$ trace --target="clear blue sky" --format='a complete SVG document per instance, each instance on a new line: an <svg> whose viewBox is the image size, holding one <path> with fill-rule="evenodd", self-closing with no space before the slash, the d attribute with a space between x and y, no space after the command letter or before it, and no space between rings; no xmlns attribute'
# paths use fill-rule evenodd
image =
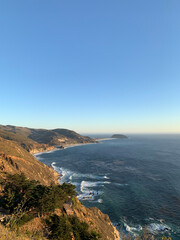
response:
<svg viewBox="0 0 180 240"><path fill-rule="evenodd" d="M81 133L97 133L120 132L125 133L152 132L180 132L180 0L112 0L80 0L1 0L0 5L0 123L39 128L67 128L75 130Z"/></svg>

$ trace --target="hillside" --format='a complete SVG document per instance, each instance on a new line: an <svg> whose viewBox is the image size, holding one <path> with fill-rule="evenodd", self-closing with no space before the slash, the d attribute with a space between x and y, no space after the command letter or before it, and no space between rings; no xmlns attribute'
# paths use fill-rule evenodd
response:
<svg viewBox="0 0 180 240"><path fill-rule="evenodd" d="M15 141L29 152L34 153L40 151L50 150L54 148L54 146L58 146L61 145L63 146L67 144L86 143L91 143L96 142L95 140L89 137L85 137L73 131L66 129L55 129L51 130L41 129L36 129L23 127L19 127L7 125L8 126L0 125L0 137L5 138L3 139L11 140Z"/></svg>
<svg viewBox="0 0 180 240"><path fill-rule="evenodd" d="M14 174L19 173L23 173L25 174L27 178L36 180L43 184L48 185L52 184L53 183L58 183L58 177L59 177L58 173L53 170L52 168L45 165L37 160L28 152L22 147L14 141L6 140L2 138L0 138L0 177L4 177L6 172L9 173Z"/></svg>
<svg viewBox="0 0 180 240"><path fill-rule="evenodd" d="M51 222L44 229L44 217L48 219L46 214L57 214L56 217L60 222L62 219L66 221L66 225L59 225L60 228L64 226L68 235L68 231L73 232L74 233L69 233L69 238L63 237L65 240L70 239L74 240L79 239L99 239L99 232L103 240L119 240L118 232L111 222L108 216L104 214L97 208L86 208L78 201L73 192L73 186L64 185L59 185L58 179L60 175L50 167L49 167L38 161L32 154L34 151L52 149L55 144L61 145L66 144L96 142L92 138L84 137L72 131L64 129L47 130L41 129L33 129L10 126L0 126L0 202L5 209L10 211L12 215L8 215L10 223L16 216L16 221L25 221L20 212L14 214L13 209L17 209L18 204L22 204L26 201L25 211L24 213L28 219L32 218L24 223L19 230L19 237L17 237L14 231L10 231L0 225L1 232L0 237L3 240L12 238L15 239L45 239L44 237L51 239L47 228L51 226ZM72 207L73 211L73 218L66 213L62 204L68 200L70 196L74 198ZM85 234L90 237L79 237L75 234ZM36 183L29 181L34 180L38 181L41 186ZM49 207L59 209L49 211ZM22 175L16 175L18 174L24 174L27 179L26 181ZM41 237L34 238L34 234L38 236L41 235ZM3 215L0 209L0 219ZM26 199L31 194L32 194L32 198ZM33 234L33 237L29 237L29 233ZM44 189L44 191L40 191L37 189ZM3 184L7 184L5 189ZM47 209L42 210L42 206ZM9 183L7 178L11 179ZM56 204L52 204L54 200ZM52 238L56 239L60 238Z"/></svg>
<svg viewBox="0 0 180 240"><path fill-rule="evenodd" d="M95 207L87 208L82 205L79 201L80 200L76 200L76 203L74 209L75 214L81 221L85 221L86 222L90 225L90 229L95 230L100 233L103 240L111 239L118 240L119 240L119 234L117 230L113 225L110 220L108 215L102 213L99 209Z"/></svg>

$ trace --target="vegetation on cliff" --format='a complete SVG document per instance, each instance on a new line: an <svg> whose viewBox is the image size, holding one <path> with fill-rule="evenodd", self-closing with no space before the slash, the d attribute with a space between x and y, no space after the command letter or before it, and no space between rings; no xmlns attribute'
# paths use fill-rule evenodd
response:
<svg viewBox="0 0 180 240"><path fill-rule="evenodd" d="M96 142L95 140L89 137L85 137L73 131L66 129L55 129L51 130L43 129L35 129L31 128L19 127L7 125L8 126L0 125L0 137L1 137L8 140L12 140L16 142L28 151L30 152L34 152L52 149L53 146L60 145L68 144L83 143L89 143Z"/></svg>
<svg viewBox="0 0 180 240"><path fill-rule="evenodd" d="M57 208L62 209L64 202L71 198L76 194L74 185L65 183L61 185L61 184L48 186L42 185L37 181L33 180L28 180L24 174L14 174L16 175L7 174L6 179L2 179L0 183L2 188L0 200L0 204L4 209L8 209L11 213L20 206L24 209L30 213L34 210L38 215L42 215L47 212L53 212Z"/></svg>
<svg viewBox="0 0 180 240"><path fill-rule="evenodd" d="M101 234L103 240L119 240L118 232L112 224L107 215L104 215L101 211L96 208L88 209L81 204L75 196L75 187L70 184L64 184L60 185L58 181L59 174L49 167L38 161L31 153L38 151L42 151L52 149L55 144L59 145L77 143L85 143L96 142L93 139L81 136L75 132L63 129L48 130L23 128L11 126L4 126L0 125L0 214L0 220L3 219L5 227L0 225L1 232L0 240L14 239L67 239L77 240L86 239L99 239ZM63 231L63 236L59 238L56 235L60 235L59 231ZM10 229L17 232L9 232Z"/></svg>
<svg viewBox="0 0 180 240"><path fill-rule="evenodd" d="M64 204L72 200L76 193L75 188L72 184L68 184L45 186L40 184L36 181L27 179L24 174L17 174L13 175L7 174L6 179L1 179L0 185L2 189L0 197L0 204L4 209L9 211L8 218L4 218L4 224L14 230L18 229L29 221L38 216L45 225L44 234L47 238L52 239L71 240L69 239L86 240L95 240L100 238L100 234L94 231L90 230L88 224L83 221L81 222L78 217L73 214L72 216L68 216L65 212L63 208ZM54 212L59 209L58 215Z"/></svg>

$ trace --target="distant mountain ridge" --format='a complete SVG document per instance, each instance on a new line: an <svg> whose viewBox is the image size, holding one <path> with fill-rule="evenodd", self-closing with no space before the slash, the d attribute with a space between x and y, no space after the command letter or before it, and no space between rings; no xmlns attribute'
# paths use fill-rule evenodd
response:
<svg viewBox="0 0 180 240"><path fill-rule="evenodd" d="M85 137L71 130L65 129L54 129L50 130L44 129L36 129L24 127L20 127L8 125L0 125L0 137L1 137L8 140L12 140L18 143L19 144L28 151L32 153L35 152L40 151L51 150L55 146L70 144L83 143L93 143L97 142L93 139L89 137Z"/></svg>

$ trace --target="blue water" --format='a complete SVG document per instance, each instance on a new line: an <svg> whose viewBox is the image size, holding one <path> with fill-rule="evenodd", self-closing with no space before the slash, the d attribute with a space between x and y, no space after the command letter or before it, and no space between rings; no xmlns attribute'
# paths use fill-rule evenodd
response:
<svg viewBox="0 0 180 240"><path fill-rule="evenodd" d="M48 165L51 165L62 174L61 182L65 181L75 184L78 193L78 197L83 204L88 207L96 206L109 215L110 218L120 231L129 232L133 235L139 234L146 225L154 235L163 234L168 235L176 240L180 239L180 135L130 135L128 139L118 139L101 141L97 144L91 144L80 146L70 147L65 149L39 155L35 155L39 160Z"/></svg>

